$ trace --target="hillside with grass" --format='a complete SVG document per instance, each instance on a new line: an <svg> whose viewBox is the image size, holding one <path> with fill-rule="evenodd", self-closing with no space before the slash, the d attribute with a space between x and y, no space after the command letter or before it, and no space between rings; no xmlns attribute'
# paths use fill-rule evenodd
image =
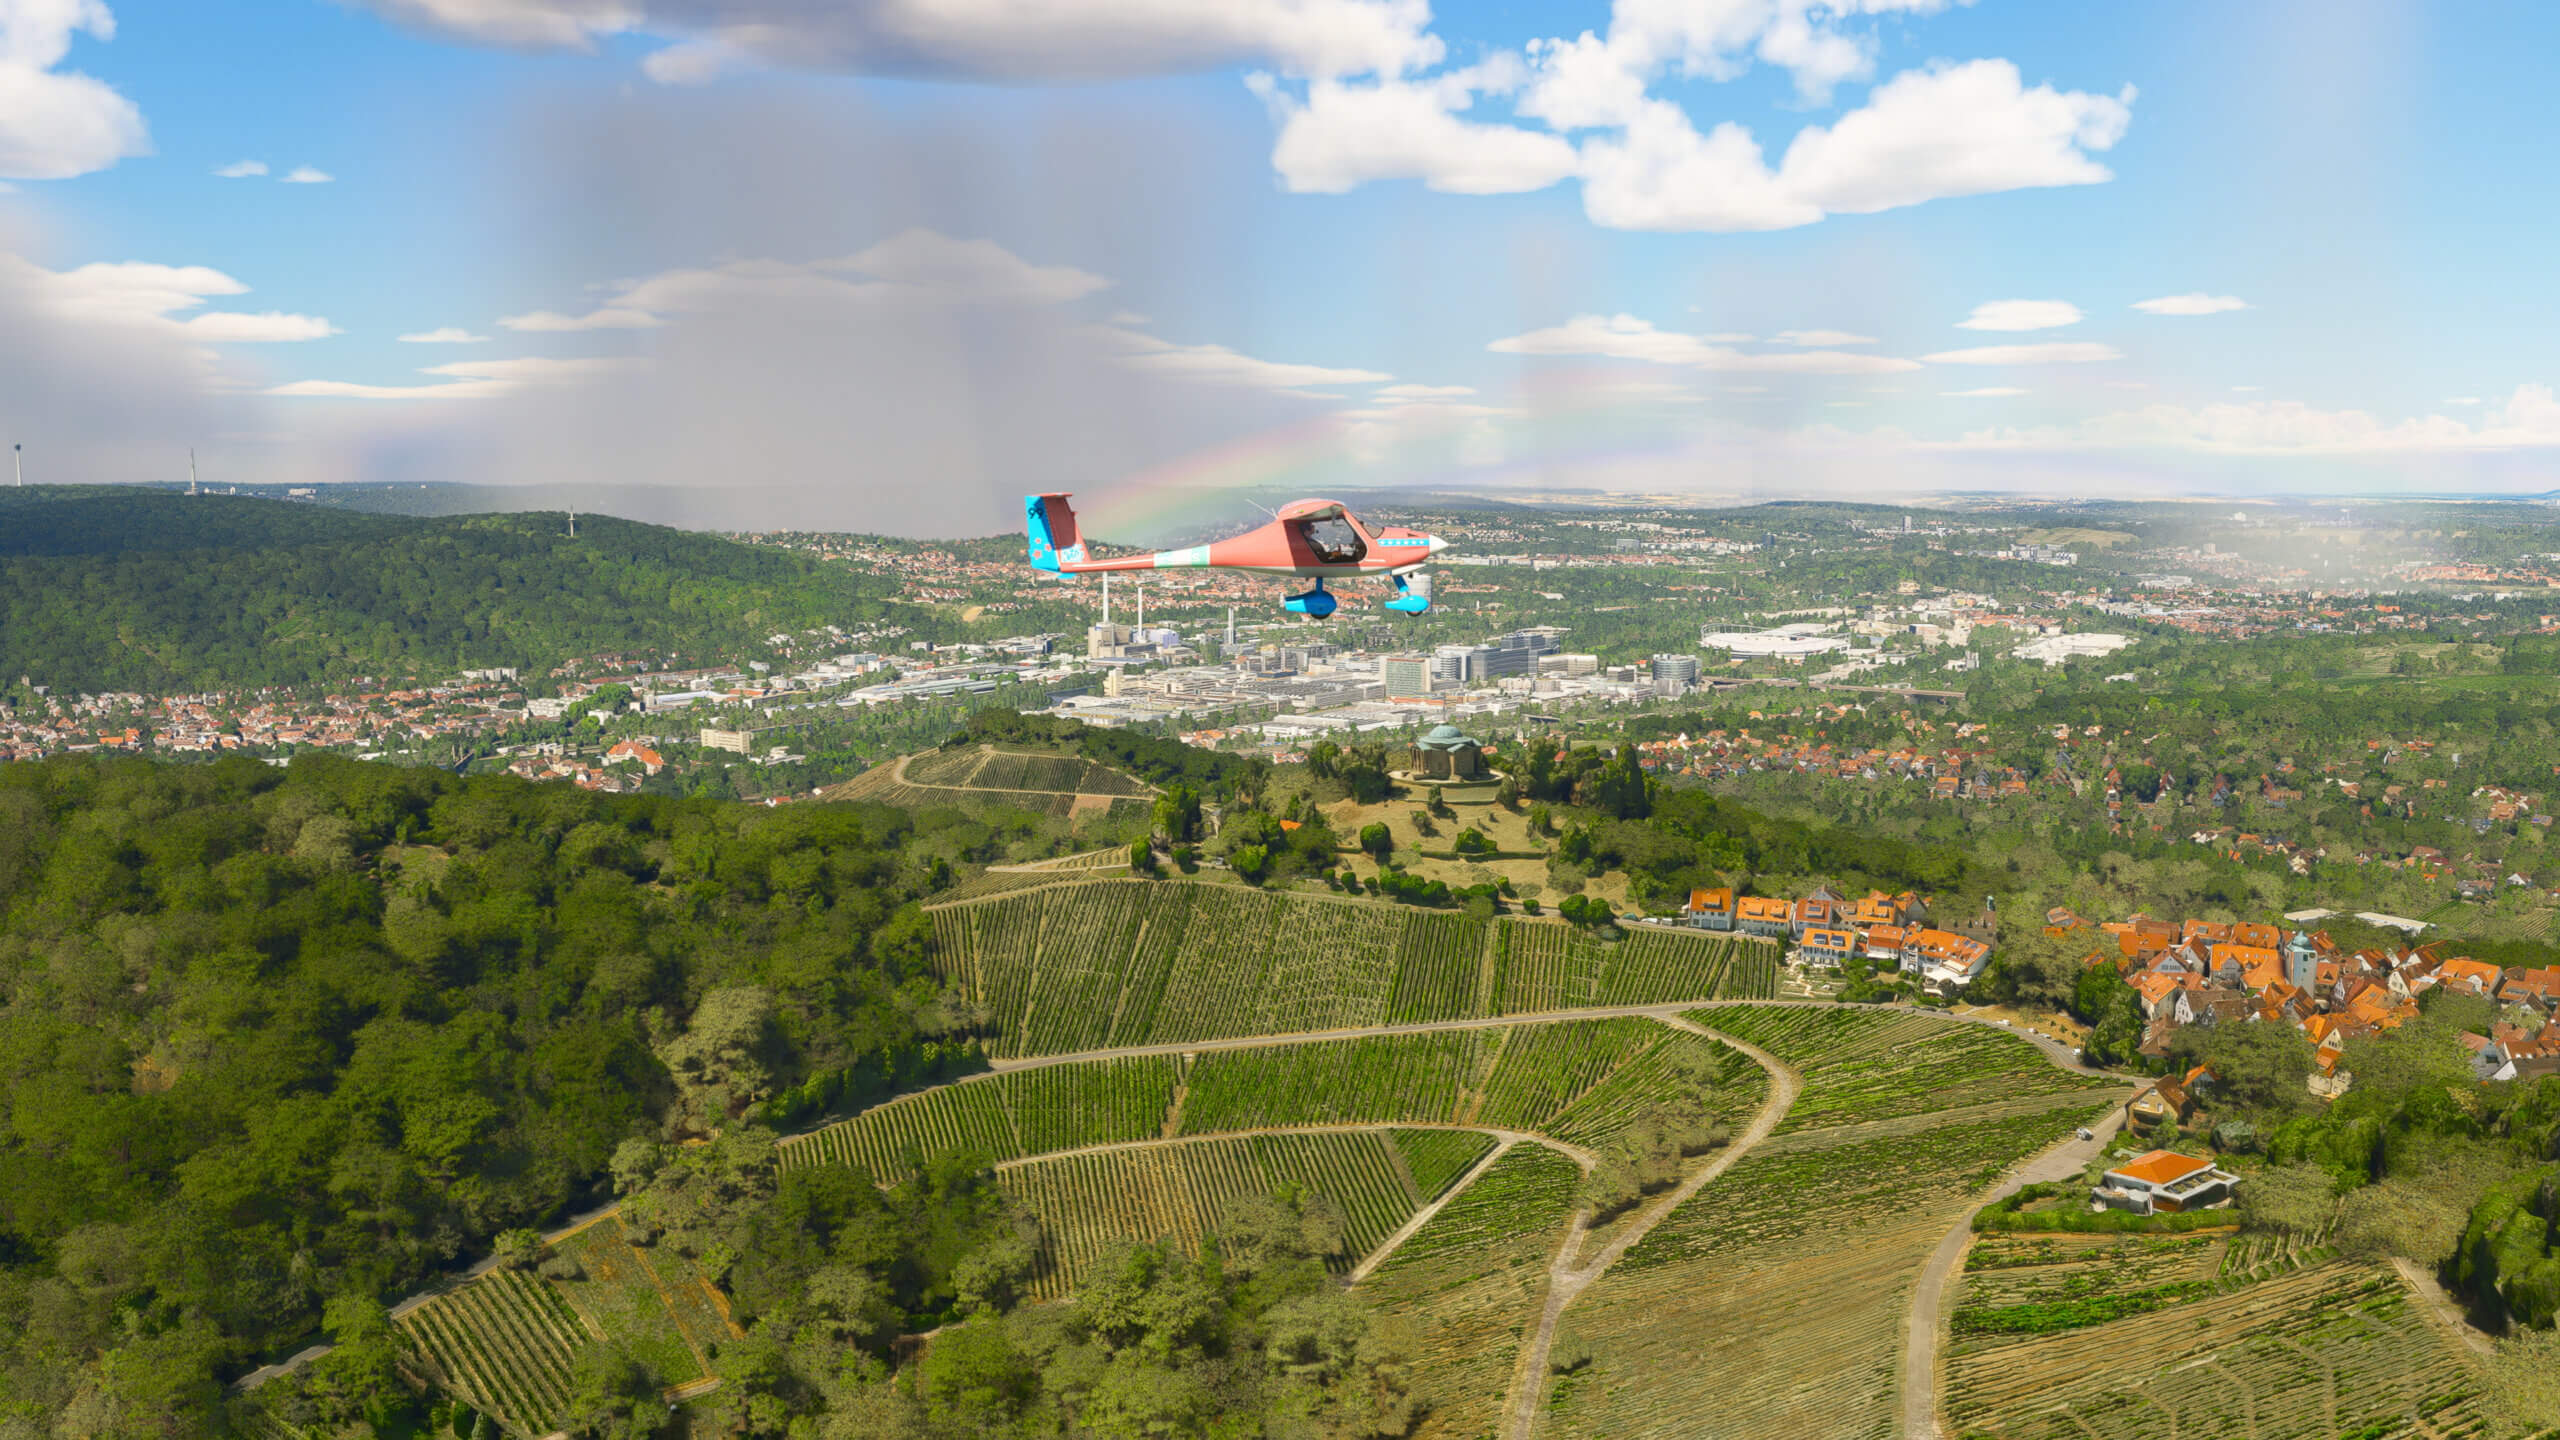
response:
<svg viewBox="0 0 2560 1440"><path fill-rule="evenodd" d="M889 613L877 583L788 552L603 516L579 516L573 538L565 514L546 512L429 518L371 514L251 498L98 487L29 487L0 494L0 682L20 677L63 691L172 691L331 682L359 677L444 679L460 669L510 665L537 670L574 657L613 653L730 659L765 653L770 635L877 619Z"/></svg>

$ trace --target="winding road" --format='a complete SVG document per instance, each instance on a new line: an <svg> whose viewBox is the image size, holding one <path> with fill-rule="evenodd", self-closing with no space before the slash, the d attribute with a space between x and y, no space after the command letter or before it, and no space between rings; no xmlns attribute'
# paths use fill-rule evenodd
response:
<svg viewBox="0 0 2560 1440"><path fill-rule="evenodd" d="M1801 1076L1765 1051L1677 1016L1659 1017L1675 1027L1711 1037L1748 1055L1770 1074L1770 1089L1751 1125L1717 1153L1713 1161L1646 1206L1589 1260L1577 1266L1574 1262L1589 1232L1590 1213L1587 1208L1576 1213L1550 1267L1547 1292L1536 1327L1524 1340L1506 1401L1504 1434L1510 1440L1525 1440L1535 1429L1540 1403L1548 1389L1545 1378L1557 1325L1573 1300L1671 1212L1769 1136L1791 1108L1801 1090Z"/></svg>
<svg viewBox="0 0 2560 1440"><path fill-rule="evenodd" d="M1588 1210L1576 1212L1549 1267L1546 1295L1535 1326L1525 1333L1504 1408L1505 1440L1528 1440L1537 1427L1557 1327L1572 1303L1674 1210L1770 1138L1801 1093L1802 1079L1792 1068L1759 1048L1694 1021L1689 1014L1735 1005L1834 1005L1828 1000L1702 999L1661 1003L1563 1008L1538 1012L1134 1045L994 1060L988 1070L941 1083L960 1086L1023 1070L1122 1058L1264 1048L1343 1040L1639 1017L1716 1040L1749 1056L1770 1075L1770 1089L1750 1124L1700 1169L1642 1207L1587 1258L1581 1254L1594 1232ZM1970 1210L1941 1241L1915 1284L1906 1331L1901 1390L1904 1440L1940 1440L1935 1418L1935 1369L1946 1322L1946 1297L1970 1235ZM1478 1125L1451 1125L1493 1136L1499 1143L1438 1197L1421 1208L1352 1270L1352 1283L1363 1281L1515 1145L1534 1142L1566 1154L1588 1171L1596 1158L1586 1149L1539 1134ZM2113 1138L2120 1109L2091 1142L2069 1139L2020 1164L1982 1203L1989 1204L2032 1182L2074 1175ZM2002 1029L2036 1046L2053 1064L2079 1073L2128 1078L2086 1066L2061 1042L1978 1016L1930 1010L1944 1019ZM489 1270L494 1256L401 1301L392 1311L395 1317ZM328 1352L318 1345L241 1378L240 1388L251 1388ZM1030 1157L1036 1159L1231 1137L1221 1135L1117 1142ZM545 1238L554 1239L618 1212L615 1204L582 1214ZM1280 1129L1370 1130L1414 1125L1342 1124ZM789 1147L845 1117L836 1117L781 1142Z"/></svg>

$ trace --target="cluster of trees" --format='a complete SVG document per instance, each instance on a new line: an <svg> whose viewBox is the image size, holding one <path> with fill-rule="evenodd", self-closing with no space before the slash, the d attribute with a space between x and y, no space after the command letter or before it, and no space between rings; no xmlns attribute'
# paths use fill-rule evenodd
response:
<svg viewBox="0 0 2560 1440"><path fill-rule="evenodd" d="M1428 1404L1412 1385L1409 1340L1328 1277L1325 1263L1344 1249L1340 1214L1323 1196L1296 1191L1230 1204L1196 1252L1171 1243L1124 1246L1099 1263L1069 1304L1031 1307L978 1306L937 1333L919 1361L888 1377L875 1350L858 1347L877 1330L850 1330L840 1317L847 1308L878 1304L873 1287L832 1286L818 1302L792 1301L757 1319L749 1343L724 1352L720 1418L752 1440L808 1434L900 1440L968 1440L1057 1435L1305 1434L1352 1437L1405 1435ZM817 1428L790 1419L826 1407Z"/></svg>
<svg viewBox="0 0 2560 1440"><path fill-rule="evenodd" d="M725 1143L770 1114L832 1106L982 1063L968 1033L977 1019L930 978L931 927L911 905L904 815L850 807L760 808L586 791L305 756L286 771L238 758L196 766L77 756L0 768L0 1069L12 1107L0 1144L0 1406L17 1415L84 1414L87 1434L209 1433L221 1378L296 1344L324 1322L366 1328L372 1308L514 1231L596 1199L614 1166L647 1172L628 1145L708 1157L720 1147L676 1145L717 1128ZM364 1404L363 1345L312 1382L344 1404ZM663 1210L677 1230L727 1181Z"/></svg>
<svg viewBox="0 0 2560 1440"><path fill-rule="evenodd" d="M1685 1051L1671 1056L1666 1065L1672 1098L1656 1102L1599 1152L1595 1167L1582 1183L1582 1198L1592 1207L1594 1220L1604 1221L1638 1204L1645 1197L1677 1185L1690 1158L1728 1142L1727 1105L1719 1095L1719 1079L1712 1066Z"/></svg>
<svg viewBox="0 0 2560 1440"><path fill-rule="evenodd" d="M365 514L242 497L198 496L119 488L34 492L13 504L0 531L0 673L69 691L173 691L319 683L358 676L443 678L459 668L518 666L537 671L573 657L615 652L716 656L762 654L772 633L878 619L892 613L877 583L784 551L602 516L581 516L574 539L557 512L429 518Z"/></svg>

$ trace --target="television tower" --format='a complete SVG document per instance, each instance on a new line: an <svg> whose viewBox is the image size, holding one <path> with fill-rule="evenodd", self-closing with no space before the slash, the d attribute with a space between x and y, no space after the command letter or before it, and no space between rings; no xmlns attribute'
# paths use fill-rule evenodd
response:
<svg viewBox="0 0 2560 1440"><path fill-rule="evenodd" d="M191 497L197 496L199 492L197 477L197 469L195 452L190 446L189 453L189 488L187 494Z"/></svg>

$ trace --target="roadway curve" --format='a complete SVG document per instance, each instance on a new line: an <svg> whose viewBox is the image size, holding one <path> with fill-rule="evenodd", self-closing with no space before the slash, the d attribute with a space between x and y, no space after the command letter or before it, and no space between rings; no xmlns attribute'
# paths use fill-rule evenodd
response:
<svg viewBox="0 0 2560 1440"><path fill-rule="evenodd" d="M2016 1165L1979 1203L1959 1218L1935 1248L1915 1285L1904 1327L1905 1341L1901 1367L1902 1433L1904 1440L1943 1440L1937 1417L1937 1374L1939 1354L1948 1325L1948 1303L1953 1281L1969 1249L1974 1218L1981 1210L2031 1184L2074 1178L2112 1142L2125 1118L2121 1103L2091 1128L2092 1140L2069 1137Z"/></svg>
<svg viewBox="0 0 2560 1440"><path fill-rule="evenodd" d="M1574 1263L1589 1232L1590 1211L1578 1209L1550 1266L1547 1293L1535 1329L1524 1342L1505 1407L1504 1435L1510 1440L1526 1440L1535 1430L1541 1401L1547 1391L1546 1374L1556 1329L1565 1310L1581 1293L1677 1207L1723 1173L1774 1131L1801 1092L1801 1078L1793 1069L1756 1047L1674 1015L1654 1017L1678 1028L1706 1035L1748 1055L1770 1075L1770 1089L1751 1125L1718 1152L1713 1161L1646 1206L1587 1262Z"/></svg>

